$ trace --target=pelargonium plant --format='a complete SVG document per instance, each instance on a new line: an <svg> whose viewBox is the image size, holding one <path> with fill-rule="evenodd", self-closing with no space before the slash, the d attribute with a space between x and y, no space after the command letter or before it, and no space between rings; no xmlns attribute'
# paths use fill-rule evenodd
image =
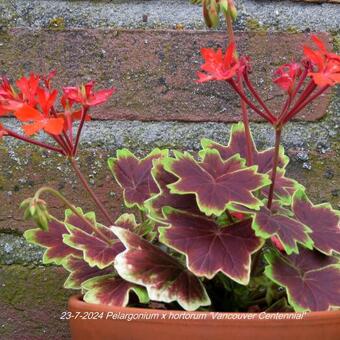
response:
<svg viewBox="0 0 340 340"><path fill-rule="evenodd" d="M21 123L23 134L0 125L0 137L5 138L16 138L60 154L68 160L105 219L97 222L95 212L85 212L71 203L61 193L49 187L40 188L32 198L27 199L21 204L26 218L32 218L38 227L25 232L26 239L45 248L43 263L63 266L69 274L64 287L82 291L84 302L119 306L136 305L142 307L160 306L171 309L226 311L322 311L340 308L340 236L339 213L327 203L316 205L309 199L303 186L285 174L288 160L280 143L281 133L287 122L330 87L340 82L340 56L328 51L320 39L312 35L316 48L304 47L304 56L301 61L283 65L275 71L274 83L280 87L286 96L281 108L276 113L269 109L250 79L250 58L237 56L232 24L235 12L232 2L215 1L226 17L230 41L225 53L220 49L202 48L203 63L197 82L224 81L240 97L242 105L242 122L232 126L229 141L223 145L207 139L201 141L202 149L196 154L179 151L155 149L142 160L126 149L118 150L115 157L109 159L108 164L114 178L121 188L127 212L115 220L99 200L80 171L76 160L81 134L85 121L89 120L91 107L105 102L116 90L110 89L94 92L93 81L79 87L65 87L61 96L51 85L54 72L46 76L31 74L16 81L16 88L4 77L0 86L0 115L13 115ZM276 138L274 147L259 151L253 141L248 119L249 108L272 125ZM43 193L50 193L62 201L67 207L63 221L49 214L47 203L42 198ZM203 1L204 13L210 21L218 11L211 14L211 1ZM52 143L42 142L36 137L39 130L50 137Z"/></svg>

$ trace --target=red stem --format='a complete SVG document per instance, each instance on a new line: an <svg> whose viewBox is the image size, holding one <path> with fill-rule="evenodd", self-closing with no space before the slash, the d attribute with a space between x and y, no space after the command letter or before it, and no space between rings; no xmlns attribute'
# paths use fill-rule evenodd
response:
<svg viewBox="0 0 340 340"><path fill-rule="evenodd" d="M72 150L70 150L70 148L62 137L61 135L57 136L52 135L52 136L57 143L64 149L65 153L69 155Z"/></svg>
<svg viewBox="0 0 340 340"><path fill-rule="evenodd" d="M300 111L304 109L307 105L318 97L327 90L330 86L328 85L323 87L312 96L308 98L302 103L300 104L301 105L294 110L291 110L291 111L284 120L283 122L284 124L292 118Z"/></svg>
<svg viewBox="0 0 340 340"><path fill-rule="evenodd" d="M246 84L249 89L251 93L262 107L269 116L272 115L272 112L270 111L265 103L257 92L250 80L248 76L248 74L247 69L244 74L244 77Z"/></svg>
<svg viewBox="0 0 340 340"><path fill-rule="evenodd" d="M285 116L289 109L292 102L293 97L292 96L291 94L288 94L288 97L280 114L278 118L278 122L280 122L281 118Z"/></svg>
<svg viewBox="0 0 340 340"><path fill-rule="evenodd" d="M65 154L64 150L61 149L35 140L29 138L22 135L20 135L11 130L7 129L4 130L7 132L8 136L10 136L23 141L31 144L36 145L43 148L65 155Z"/></svg>
<svg viewBox="0 0 340 340"><path fill-rule="evenodd" d="M306 78L308 73L309 67L310 66L306 66L304 71L300 79L298 84L292 94L292 98L296 98L295 97L300 89Z"/></svg>
<svg viewBox="0 0 340 340"><path fill-rule="evenodd" d="M267 116L267 114L261 111L246 97L244 93L242 93L238 87L233 79L230 79L228 82L239 95L246 103L246 104L258 114L266 120L270 122L272 124L274 124L276 120L276 117L272 115L271 116Z"/></svg>
<svg viewBox="0 0 340 340"><path fill-rule="evenodd" d="M107 221L111 225L115 224L114 223L113 219L111 218L109 214L96 195L87 182L85 178L78 167L77 163L74 158L70 157L69 160L78 177L82 183L84 187L88 192L94 201L105 217Z"/></svg>
<svg viewBox="0 0 340 340"><path fill-rule="evenodd" d="M244 124L247 148L247 165L249 166L253 165L254 161L253 156L253 146L250 129L248 112L245 101L242 99L239 101L241 102L242 114L242 119ZM244 95L244 91L242 77L241 75L239 78L239 86L240 90Z"/></svg>
<svg viewBox="0 0 340 340"><path fill-rule="evenodd" d="M247 151L246 158L248 166L251 166L253 163L253 146L250 129L249 123L249 119L247 107L245 102L242 99L240 100L242 112L242 119L244 124L247 147ZM227 26L227 31L229 38L230 42L235 44L235 48L236 47L236 43L234 33L232 19L229 12L225 15ZM244 94L243 81L242 76L239 77L239 81L238 83L240 91ZM235 58L238 59L238 55L235 55ZM235 54L237 54L236 51Z"/></svg>
<svg viewBox="0 0 340 340"><path fill-rule="evenodd" d="M86 107L82 107L82 112L80 124L78 128L78 129L74 146L73 147L73 156L75 156L76 155L79 143L81 134L84 124L86 115L88 110L88 106L84 106Z"/></svg>
<svg viewBox="0 0 340 340"><path fill-rule="evenodd" d="M282 128L281 127L277 127L275 131L275 146L274 155L273 166L271 176L271 184L269 192L268 201L267 205L268 209L271 209L273 199L275 184L276 180L277 170L279 158L279 149L280 145Z"/></svg>
<svg viewBox="0 0 340 340"><path fill-rule="evenodd" d="M299 111L296 111L306 98L313 92L316 87L315 83L311 80L311 81L306 87L291 110L284 115L281 116L279 120L278 125L282 124L283 122L287 122L290 118L291 120L291 115L296 113Z"/></svg>
<svg viewBox="0 0 340 340"><path fill-rule="evenodd" d="M72 153L72 148L73 150L72 144L70 140L64 130L62 136L58 136L60 137L60 141L56 141L60 144L61 142L61 145L68 154ZM54 117L58 116L56 115L56 111L53 105L51 108L51 113Z"/></svg>

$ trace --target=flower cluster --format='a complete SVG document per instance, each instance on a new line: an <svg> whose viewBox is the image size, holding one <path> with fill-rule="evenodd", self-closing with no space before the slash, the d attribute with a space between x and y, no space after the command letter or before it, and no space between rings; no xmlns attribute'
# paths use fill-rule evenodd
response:
<svg viewBox="0 0 340 340"><path fill-rule="evenodd" d="M93 91L94 82L91 81L86 84L79 87L65 87L61 96L59 105L55 105L58 98L58 90L51 88L51 81L57 72L54 71L49 74L41 76L33 73L28 77L22 77L16 81L16 88L10 84L7 78L3 77L0 83L0 116L11 115L15 117L18 121L22 123L22 129L27 137L16 133L0 124L0 138L4 136L9 136L24 140L33 144L38 144L48 149L56 151L65 155L72 156L76 154L78 144L84 121L92 119L88 112L90 107L101 104L108 100L115 91L113 88L96 92ZM30 138L40 131L47 133L58 145L58 147L36 141ZM80 120L75 139L73 135L74 122Z"/></svg>
<svg viewBox="0 0 340 340"><path fill-rule="evenodd" d="M269 109L254 87L249 77L249 67L247 58L236 58L235 43L231 42L224 55L220 48L216 51L212 48L202 48L201 53L205 63L200 66L203 72L197 72L198 78L198 82L205 82L213 80L227 81L246 104L258 114L273 125L282 127L307 105L319 96L330 87L340 83L340 56L327 50L324 43L316 36L311 36L318 49L314 50L306 46L304 48L304 58L299 62L293 62L280 66L275 72L274 83L282 89L287 94L287 98L282 107L281 111L277 115ZM248 99L242 85L240 86L240 77L242 77L252 99Z"/></svg>

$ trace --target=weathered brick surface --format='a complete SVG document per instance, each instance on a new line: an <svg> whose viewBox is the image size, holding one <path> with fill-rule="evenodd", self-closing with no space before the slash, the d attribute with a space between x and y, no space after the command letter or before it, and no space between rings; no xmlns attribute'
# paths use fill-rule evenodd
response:
<svg viewBox="0 0 340 340"><path fill-rule="evenodd" d="M22 217L23 211L19 209L20 202L28 197L32 197L37 189L46 185L58 189L67 196L70 201L88 211L96 208L87 192L83 190L71 168L67 162L55 155L49 156L36 150L23 146L13 150L14 157L7 153L1 152L2 161L0 164L0 168L8 170L2 173L0 177L0 198L3 209L0 215L0 229L12 230L15 229L21 231L33 226L31 222L24 221ZM107 151L104 156L100 149L96 149L91 152L83 152L82 157L82 167L90 182L95 181L95 190L100 200L112 211L114 216L119 215L121 200L115 197L114 192L119 193L119 189L112 180L112 176L106 164L106 160L108 156ZM47 194L41 198L48 200L51 213L59 218L63 218L63 204L51 195ZM100 213L98 217L100 221Z"/></svg>
<svg viewBox="0 0 340 340"><path fill-rule="evenodd" d="M67 298L73 292L64 290L62 286L66 276L63 270L50 267L25 267L16 265L8 266L0 266L0 339L7 340L44 340L48 339L59 340L65 340L70 339L69 331L67 321L60 319L61 313L67 309Z"/></svg>
<svg viewBox="0 0 340 340"><path fill-rule="evenodd" d="M35 148L28 147L22 144L9 147L0 147L0 199L2 206L0 210L0 231L6 229L22 231L33 225L22 220L22 212L18 208L21 201L31 196L42 186L47 184L59 190L67 196L70 201L86 210L97 210L90 198L81 187L68 163L57 156L43 153ZM115 183L107 165L107 158L114 155L117 148L127 147L140 155L144 155L154 147L163 147L197 150L199 141L203 137L212 138L222 143L227 143L228 133L226 126L220 124L206 125L200 127L193 125L182 129L176 124L169 124L157 130L157 125L144 124L126 131L126 135L118 131L117 127L128 129L129 125L117 125L113 131L121 141L112 141L112 145L104 147L94 147L89 148L84 145L80 153L80 160L81 168L102 201L112 213L115 218L123 211L121 191ZM297 130L288 127L284 134L286 149L292 160L289 166L289 174L306 186L307 190L316 202L330 201L335 207L339 206L339 160L337 156L338 147L334 140L329 136L335 123L332 120L326 123L311 126L300 124ZM273 144L271 138L274 132L269 129L264 130L260 124L253 129L255 138L260 148ZM63 211L62 204L49 195L44 197L48 201L51 213L62 219ZM91 135L105 130L90 129L84 137L87 141ZM303 168L310 165L311 169ZM99 213L98 218L103 221Z"/></svg>
<svg viewBox="0 0 340 340"><path fill-rule="evenodd" d="M59 71L59 85L74 84L91 79L96 79L101 87L115 85L119 91L110 102L96 110L94 116L99 119L158 120L203 121L216 121L229 122L238 120L240 111L239 99L225 83L195 84L196 73L201 63L199 51L201 47L225 46L225 33L219 32L176 31L100 30L35 31L24 29L13 29L0 34L2 72L14 77L31 71L46 72L54 68ZM282 92L271 83L272 71L279 65L300 57L307 35L303 34L273 33L241 33L237 35L241 52L246 52L254 62L254 80L259 86L260 91L270 108L280 109L283 97ZM325 96L299 115L299 119L314 120L323 116L329 102L329 96ZM328 35L322 34L323 38L328 41ZM253 114L251 119L259 119Z"/></svg>

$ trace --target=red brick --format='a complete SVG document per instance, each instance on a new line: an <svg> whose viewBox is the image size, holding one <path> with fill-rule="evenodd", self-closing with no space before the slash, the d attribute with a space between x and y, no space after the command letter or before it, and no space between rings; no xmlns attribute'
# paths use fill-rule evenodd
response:
<svg viewBox="0 0 340 340"><path fill-rule="evenodd" d="M97 119L158 120L211 121L231 122L239 119L240 107L238 99L225 83L195 84L196 72L202 62L199 55L200 47L210 47L225 46L225 34L220 32L141 30L99 30L33 31L25 29L14 29L2 36L4 42L1 53L2 70L14 77L22 73L31 71L46 72L54 68L58 70L60 79L57 85L75 84L91 78L97 80L100 86L116 85L118 92L108 104L97 109L94 114ZM242 53L246 53L252 58L254 65L253 80L261 84L260 90L270 107L280 109L283 95L271 82L272 71L279 65L301 57L302 46L309 36L305 34L271 33L241 33L236 36ZM329 95L320 99L312 106L300 114L299 119L314 120L323 116L329 103ZM321 34L325 40L330 40L327 34ZM253 120L259 118L252 116Z"/></svg>

